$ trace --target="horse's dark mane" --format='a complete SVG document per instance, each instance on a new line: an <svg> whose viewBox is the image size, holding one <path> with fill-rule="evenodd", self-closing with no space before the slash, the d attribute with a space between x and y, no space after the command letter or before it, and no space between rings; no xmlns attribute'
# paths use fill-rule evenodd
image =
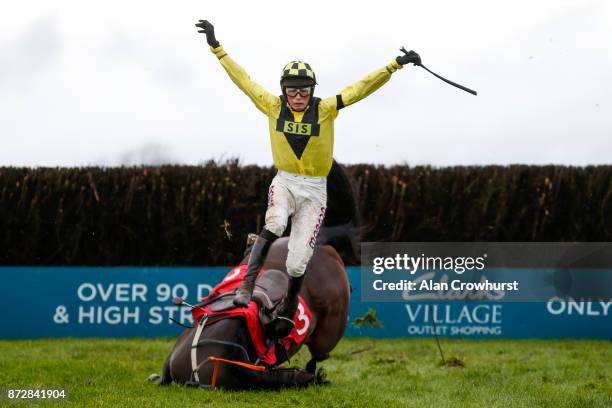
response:
<svg viewBox="0 0 612 408"><path fill-rule="evenodd" d="M319 233L317 244L321 245L325 244L330 245L339 253L345 263L352 264L359 262L360 224L360 217L356 192L344 167L334 160L327 181L327 208L323 225Z"/></svg>
<svg viewBox="0 0 612 408"><path fill-rule="evenodd" d="M334 160L329 174L327 178L327 183L328 200L324 223L324 227L330 227L352 223L356 226L359 226L360 220L355 190L345 169L341 164Z"/></svg>

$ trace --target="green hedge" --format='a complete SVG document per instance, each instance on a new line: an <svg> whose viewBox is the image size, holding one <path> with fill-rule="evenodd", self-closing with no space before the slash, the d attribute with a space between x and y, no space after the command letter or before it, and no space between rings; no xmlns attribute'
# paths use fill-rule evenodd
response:
<svg viewBox="0 0 612 408"><path fill-rule="evenodd" d="M269 183L276 172L272 167L242 166L235 160L224 163L209 162L201 166L173 166L117 168L0 168L0 263L6 265L231 265L241 258L247 233L262 229ZM573 167L547 166L426 167L354 165L346 167L358 193L364 241L612 241L612 166Z"/></svg>

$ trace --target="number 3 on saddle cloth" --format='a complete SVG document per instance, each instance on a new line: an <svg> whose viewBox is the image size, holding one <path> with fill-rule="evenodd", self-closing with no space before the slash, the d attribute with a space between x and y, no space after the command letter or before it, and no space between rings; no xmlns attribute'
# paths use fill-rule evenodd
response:
<svg viewBox="0 0 612 408"><path fill-rule="evenodd" d="M283 296L285 295L289 279L285 274L279 271L272 270L262 273L263 269L259 274L253 295L253 301L245 308L222 308L222 310L215 310L215 301L203 307L196 307L192 309L192 315L196 323L205 313L210 317L217 315L224 315L228 317L240 316L244 318L252 341L259 358L266 364L273 365L277 362L275 345L280 343L287 351L293 347L301 345L311 328L312 316L310 309L303 298L299 295L299 303L294 319L295 327L289 335L280 339L279 343L271 342L267 345L265 331L260 318L260 308L270 310L277 306L282 298L270 298L271 293L267 293L266 288L277 283L284 284ZM241 265L232 269L218 285L214 287L209 296L203 298L202 302L207 302L224 294L232 292L240 285L246 275L247 265ZM231 304L232 295L227 295L226 300Z"/></svg>

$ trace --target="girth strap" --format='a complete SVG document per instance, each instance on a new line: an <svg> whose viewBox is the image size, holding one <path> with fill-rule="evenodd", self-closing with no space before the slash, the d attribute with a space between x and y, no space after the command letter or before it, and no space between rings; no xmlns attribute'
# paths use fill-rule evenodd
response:
<svg viewBox="0 0 612 408"><path fill-rule="evenodd" d="M193 377L198 384L200 382L198 374L197 353L197 346L204 327L208 319L208 315L206 314L202 316L199 322L192 342L191 357L191 361L192 371Z"/></svg>

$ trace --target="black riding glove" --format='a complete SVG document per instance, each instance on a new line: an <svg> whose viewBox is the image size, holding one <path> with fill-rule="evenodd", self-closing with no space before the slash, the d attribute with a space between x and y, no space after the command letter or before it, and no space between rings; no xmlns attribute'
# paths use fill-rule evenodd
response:
<svg viewBox="0 0 612 408"><path fill-rule="evenodd" d="M215 37L214 27L211 23L206 20L199 20L199 23L195 24L195 26L202 29L197 31L200 33L205 33L208 45L214 48L220 47L220 44Z"/></svg>
<svg viewBox="0 0 612 408"><path fill-rule="evenodd" d="M411 50L403 55L397 57L396 60L401 66L411 63L418 66L421 65L421 59L418 53L415 52Z"/></svg>

